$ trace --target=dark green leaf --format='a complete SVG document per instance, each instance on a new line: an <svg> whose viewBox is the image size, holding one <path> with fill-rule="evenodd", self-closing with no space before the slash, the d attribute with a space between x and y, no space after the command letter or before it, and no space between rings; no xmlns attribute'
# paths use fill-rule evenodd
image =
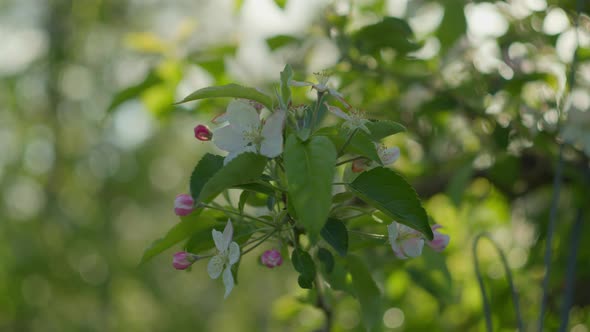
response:
<svg viewBox="0 0 590 332"><path fill-rule="evenodd" d="M256 101L264 105L267 109L272 110L273 106L272 98L256 89L242 86L235 84L228 84L228 85L209 87L197 90L182 100L178 104L201 99L210 98L226 97L241 98Z"/></svg>
<svg viewBox="0 0 590 332"><path fill-rule="evenodd" d="M299 275L298 278L298 283L301 288L305 289L309 289L313 288L313 278L309 278L305 276L301 275Z"/></svg>
<svg viewBox="0 0 590 332"><path fill-rule="evenodd" d="M316 270L315 265L310 255L306 252L298 248L292 252L291 260L294 267L300 274L298 278L298 283L301 288L308 289L312 288L315 277Z"/></svg>
<svg viewBox="0 0 590 332"><path fill-rule="evenodd" d="M331 273L333 271L335 262L332 253L328 250L324 248L319 248L317 254L318 259L323 263L327 273Z"/></svg>
<svg viewBox="0 0 590 332"><path fill-rule="evenodd" d="M327 219L331 204L332 183L336 158L336 150L328 138L321 136L315 136L306 142L302 142L294 135L290 135L286 143L284 154L285 167L288 186L289 198L296 212L298 220L306 229L312 241L316 240Z"/></svg>
<svg viewBox="0 0 590 332"><path fill-rule="evenodd" d="M223 191L232 187L253 182L259 179L267 162L267 158L258 154L250 153L242 153L228 163L212 176L205 184L202 188L196 201L201 202L208 202L214 198Z"/></svg>
<svg viewBox="0 0 590 332"><path fill-rule="evenodd" d="M339 255L344 256L347 254L348 248L348 232L344 223L338 220L330 218L323 227L321 231L321 235L324 239L327 242L334 248Z"/></svg>
<svg viewBox="0 0 590 332"><path fill-rule="evenodd" d="M148 261L152 258L181 241L189 237L193 234L202 230L206 230L210 227L215 224L215 220L207 216L201 214L202 210L197 210L188 216L182 217L180 222L179 222L167 232L165 236L155 241L145 250L142 258L140 264L142 264Z"/></svg>
<svg viewBox="0 0 590 332"><path fill-rule="evenodd" d="M406 129L404 126L396 122L387 120L375 120L366 124L366 127L370 130L372 140L377 141L392 135L405 131Z"/></svg>
<svg viewBox="0 0 590 332"><path fill-rule="evenodd" d="M362 319L365 328L369 331L374 327L378 325L382 319L381 296L380 292L364 262L360 258L350 254L347 259L349 271L352 278L352 287L361 307Z"/></svg>
<svg viewBox="0 0 590 332"><path fill-rule="evenodd" d="M393 17L385 17L382 21L375 24L368 25L359 30L354 36L353 40L362 53L376 54L383 49L387 48L391 48L399 53L404 54L409 52L418 50L421 46L414 41L413 33L407 22L401 19Z"/></svg>
<svg viewBox="0 0 590 332"><path fill-rule="evenodd" d="M250 192L245 190L240 194L238 205L238 211L241 213L243 213L244 208L250 194Z"/></svg>
<svg viewBox="0 0 590 332"><path fill-rule="evenodd" d="M437 36L440 42L442 49L447 49L453 46L454 42L462 36L466 32L467 26L464 10L465 1L461 0L448 0L444 2L444 15L441 23L437 31Z"/></svg>
<svg viewBox="0 0 590 332"><path fill-rule="evenodd" d="M224 158L220 156L208 153L203 156L194 169L191 175L190 182L190 189L191 195L195 201L197 201L202 190L205 185L223 166L223 162Z"/></svg>
<svg viewBox="0 0 590 332"><path fill-rule="evenodd" d="M401 176L391 169L378 167L371 170L364 172L355 179L349 186L355 194L364 201L377 208L396 221L406 225L419 231L425 235L429 240L433 240L433 234L428 222L428 217L414 189Z"/></svg>

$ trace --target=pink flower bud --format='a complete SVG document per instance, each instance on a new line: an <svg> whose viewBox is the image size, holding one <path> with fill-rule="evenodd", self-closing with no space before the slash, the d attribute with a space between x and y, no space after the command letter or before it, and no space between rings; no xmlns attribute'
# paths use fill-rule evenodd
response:
<svg viewBox="0 0 590 332"><path fill-rule="evenodd" d="M185 216L189 214L193 211L194 203L194 202L191 196L187 194L180 194L176 196L175 201L175 208L174 210L176 215L181 216Z"/></svg>
<svg viewBox="0 0 590 332"><path fill-rule="evenodd" d="M211 140L213 135L212 133L207 126L203 125L197 125L194 129L195 138L196 138L201 141L209 141Z"/></svg>
<svg viewBox="0 0 590 332"><path fill-rule="evenodd" d="M445 234L441 234L441 233L437 231L440 227L441 229L443 227L437 223L436 225L432 226L432 232L433 230L434 237L432 241L427 241L427 245L431 247L435 251L439 252L445 249L448 245L450 240L450 236Z"/></svg>
<svg viewBox="0 0 590 332"><path fill-rule="evenodd" d="M268 250L264 252L261 256L261 262L268 267L271 268L277 267L281 265L283 261L280 252L275 249L271 249L273 250Z"/></svg>
<svg viewBox="0 0 590 332"><path fill-rule="evenodd" d="M185 252L178 252L173 255L173 267L178 270L184 270L191 266L192 264L198 260L198 256Z"/></svg>
<svg viewBox="0 0 590 332"><path fill-rule="evenodd" d="M370 161L369 161L366 159L356 159L358 160L354 160L352 164L352 172L355 173L359 173L364 171L368 169L370 165Z"/></svg>

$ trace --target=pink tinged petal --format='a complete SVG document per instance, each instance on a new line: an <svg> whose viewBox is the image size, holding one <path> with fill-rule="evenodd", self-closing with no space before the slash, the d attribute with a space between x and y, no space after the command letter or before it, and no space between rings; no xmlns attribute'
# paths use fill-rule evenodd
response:
<svg viewBox="0 0 590 332"><path fill-rule="evenodd" d="M208 264L207 271L209 276L213 279L217 279L221 274L223 270L224 266L224 259L220 256L216 256L212 257Z"/></svg>
<svg viewBox="0 0 590 332"><path fill-rule="evenodd" d="M245 137L243 131L231 125L229 125L216 129L213 138L213 143L220 149L229 152L239 150L247 146L249 142Z"/></svg>
<svg viewBox="0 0 590 332"><path fill-rule="evenodd" d="M424 244L424 239L420 238L408 238L410 239L405 239L401 244L402 249L405 255L409 257L417 257L421 255Z"/></svg>
<svg viewBox="0 0 590 332"><path fill-rule="evenodd" d="M394 222L387 226L388 232L388 238L391 246L394 253L398 258L403 259L407 258L402 249L402 248L399 247L398 242L399 231L398 230L398 224Z"/></svg>
<svg viewBox="0 0 590 332"><path fill-rule="evenodd" d="M210 141L212 137L212 133L207 126L203 125L198 125L194 128L194 132L195 138L196 138L201 141Z"/></svg>
<svg viewBox="0 0 590 332"><path fill-rule="evenodd" d="M263 127L262 132L263 140L261 144L260 151L261 154L270 158L273 158L281 154L283 149L283 131L286 114L284 110L279 109L274 112L266 121Z"/></svg>
<svg viewBox="0 0 590 332"><path fill-rule="evenodd" d="M180 194L176 196L175 201L175 206L174 210L176 215L181 216L185 216L189 214L193 211L194 202L191 196L187 194Z"/></svg>
<svg viewBox="0 0 590 332"><path fill-rule="evenodd" d="M351 119L351 117L346 113L337 107L326 104L327 107L330 112L336 116L348 121L352 120Z"/></svg>
<svg viewBox="0 0 590 332"><path fill-rule="evenodd" d="M186 252L178 252L173 255L173 267L178 270L184 270L191 266L194 262L195 260L191 259L191 254L190 254Z"/></svg>
<svg viewBox="0 0 590 332"><path fill-rule="evenodd" d="M432 241L428 241L427 244L429 246L434 250L438 252L440 252L445 249L448 245L450 241L450 236L445 234L443 234L437 231L438 229L442 228L442 226L437 224L437 225L432 226L432 230L434 235L434 237Z"/></svg>
<svg viewBox="0 0 590 332"><path fill-rule="evenodd" d="M229 264L230 266L238 262L238 261L240 257L240 250L239 245L235 242L231 242L231 243L229 246L229 256L228 254L229 260Z"/></svg>
<svg viewBox="0 0 590 332"><path fill-rule="evenodd" d="M235 100L230 103L227 109L227 113L226 117L229 123L234 127L241 131L248 131L259 128L261 123L258 113L254 107L253 107L247 102L239 100Z"/></svg>
<svg viewBox="0 0 590 332"><path fill-rule="evenodd" d="M225 288L224 300L225 299L225 297L226 299L233 289L234 285L234 280L233 276L229 267L227 267L223 272L223 281Z"/></svg>
<svg viewBox="0 0 590 332"><path fill-rule="evenodd" d="M397 147L393 147L389 148L381 148L378 150L380 159L384 165L389 165L394 163L400 156L400 149Z"/></svg>

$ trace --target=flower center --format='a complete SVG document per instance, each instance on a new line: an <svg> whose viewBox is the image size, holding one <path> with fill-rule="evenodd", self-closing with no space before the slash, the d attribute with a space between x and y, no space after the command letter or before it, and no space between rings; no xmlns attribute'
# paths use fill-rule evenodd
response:
<svg viewBox="0 0 590 332"><path fill-rule="evenodd" d="M251 128L250 130L246 131L243 132L243 136L245 140L249 142L248 146L249 145L253 145L257 147L259 147L263 140L264 139L261 133L261 132L262 131L257 128Z"/></svg>

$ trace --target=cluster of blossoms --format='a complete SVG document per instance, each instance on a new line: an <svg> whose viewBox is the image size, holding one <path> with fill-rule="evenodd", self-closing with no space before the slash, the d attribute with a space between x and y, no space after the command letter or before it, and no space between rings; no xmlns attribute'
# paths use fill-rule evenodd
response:
<svg viewBox="0 0 590 332"><path fill-rule="evenodd" d="M211 121L218 127L212 131L206 125L200 124L194 128L194 137L201 141L212 141L218 149L228 152L223 159L224 166L244 153L253 153L272 159L282 156L284 148L284 133L290 119L304 119L311 108L303 106L280 108L273 110L264 110L261 104L247 100L237 99L230 102L225 113L217 116ZM218 279L221 275L225 289L225 298L229 295L235 285L232 270L242 255L254 248L246 250L234 241L234 227L231 220L228 220L222 233L214 228L211 232L216 251L209 255L197 255L184 251L174 254L173 267L181 271L187 269L198 260L210 257L207 269L209 276L213 279ZM434 236L429 242L424 234L414 229L394 221L387 228L389 242L395 256L400 259L405 259L420 256L425 243L434 250L439 252L446 248L450 240L449 236L437 231L443 226L437 225L430 227ZM369 135L371 120L366 119L363 112L352 108L339 92L327 86L328 80L326 74L319 74L317 83L289 81L289 86L309 86L317 91L319 96L327 94L333 97L346 107L347 111L326 103L324 104L329 112L343 120L342 129L348 136L347 144L359 130ZM378 142L373 142L380 162L361 156L351 159L350 171L357 174L393 164L400 156L400 149L396 147L388 147ZM198 205L190 194L179 194L175 200L174 213L179 216L191 215ZM264 252L260 257L261 264L269 268L275 268L283 264L283 257L277 249L271 249ZM256 243L255 247L276 233L272 233ZM281 245L292 240L280 239Z"/></svg>

